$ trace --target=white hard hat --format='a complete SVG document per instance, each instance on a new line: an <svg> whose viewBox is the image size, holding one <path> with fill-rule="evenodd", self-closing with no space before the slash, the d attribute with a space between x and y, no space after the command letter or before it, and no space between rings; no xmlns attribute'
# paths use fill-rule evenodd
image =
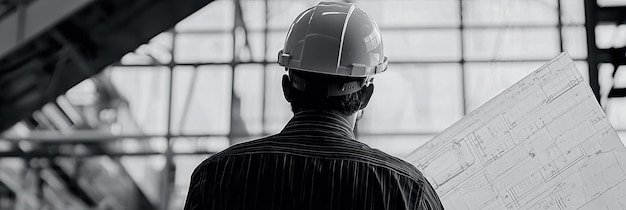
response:
<svg viewBox="0 0 626 210"><path fill-rule="evenodd" d="M290 27L285 40L284 47L278 54L278 63L288 69L351 78L368 78L378 73L385 71L387 67L387 59L384 55L381 35L377 24L363 11L354 4L337 2L320 2L319 4L304 11L297 17Z"/></svg>

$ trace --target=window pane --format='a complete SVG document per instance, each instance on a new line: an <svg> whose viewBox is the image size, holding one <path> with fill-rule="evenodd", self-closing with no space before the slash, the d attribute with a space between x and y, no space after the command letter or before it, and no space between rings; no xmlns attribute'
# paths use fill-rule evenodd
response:
<svg viewBox="0 0 626 210"><path fill-rule="evenodd" d="M467 105L469 111L474 110L510 86L526 76L531 72L535 70L543 64L538 62L517 63L491 62L493 63L467 63L465 66Z"/></svg>
<svg viewBox="0 0 626 210"><path fill-rule="evenodd" d="M464 24L471 25L550 25L556 25L558 21L557 10L557 4L556 0L535 0L531 1L525 0L510 0L506 1L498 0L473 0L471 1L463 1L463 12Z"/></svg>
<svg viewBox="0 0 626 210"><path fill-rule="evenodd" d="M176 37L176 44L174 49L175 57L175 61L179 63L210 62L228 62L232 60L233 50L233 42L232 35L227 33L219 33L217 34L178 34Z"/></svg>
<svg viewBox="0 0 626 210"><path fill-rule="evenodd" d="M232 134L244 136L252 134L260 134L263 132L262 127L263 85L263 65L258 65L238 65L235 69L235 89L234 104L232 104L233 114L232 125L233 123Z"/></svg>
<svg viewBox="0 0 626 210"><path fill-rule="evenodd" d="M395 65L391 64L387 71L375 78L375 92L359 124L359 133L400 133L433 132L441 131L463 116L463 108L460 65L454 64L399 64Z"/></svg>
<svg viewBox="0 0 626 210"><path fill-rule="evenodd" d="M599 80L601 88L601 94L606 97L610 91L611 87L620 88L626 88L626 66L621 66L618 68L613 79L612 76L614 69L613 65L607 64L601 64L599 67ZM603 104L606 109L607 115L611 123L615 129L626 129L626 98L607 98Z"/></svg>
<svg viewBox="0 0 626 210"><path fill-rule="evenodd" d="M269 20L268 22L269 28L274 29L283 29L287 30L295 18L302 12L308 8L316 5L320 2L316 0L300 0L296 1L288 0L272 0L268 2L268 16Z"/></svg>
<svg viewBox="0 0 626 210"><path fill-rule="evenodd" d="M560 0L561 2L561 11L562 23L567 24L584 24L585 22L585 10L584 1Z"/></svg>
<svg viewBox="0 0 626 210"><path fill-rule="evenodd" d="M168 92L169 82L169 71L167 67L112 67L110 71L110 78L115 88L121 95L123 100L128 102L128 110L123 107L117 111L117 121L111 128L114 133L127 134L147 133L148 134L165 134L167 129L167 117L169 90Z"/></svg>
<svg viewBox="0 0 626 210"><path fill-rule="evenodd" d="M110 152L123 154L124 153L165 153L167 149L167 143L165 137L155 137L153 138L129 138L119 139L115 141L108 141L107 147Z"/></svg>
<svg viewBox="0 0 626 210"><path fill-rule="evenodd" d="M564 50L568 52L571 57L575 59L582 59L587 57L587 51L586 32L585 27L563 27L562 32L563 30L563 42Z"/></svg>
<svg viewBox="0 0 626 210"><path fill-rule="evenodd" d="M622 24L618 26L618 27L613 38L614 40L614 46L619 47L625 47L626 45L626 24Z"/></svg>
<svg viewBox="0 0 626 210"><path fill-rule="evenodd" d="M589 76L588 63L584 61L575 61L574 63L577 69L582 75L583 79L588 83L589 83Z"/></svg>
<svg viewBox="0 0 626 210"><path fill-rule="evenodd" d="M246 0L240 1L242 8L243 16L246 26L250 30L262 30L265 26L265 1L259 0Z"/></svg>
<svg viewBox="0 0 626 210"><path fill-rule="evenodd" d="M626 129L626 98L609 98L605 106L606 108L606 112L608 116L609 120L615 129Z"/></svg>
<svg viewBox="0 0 626 210"><path fill-rule="evenodd" d="M168 209L183 209L187 195L189 188L190 181L191 175L196 167L205 159L208 158L208 155L178 155L180 156L175 156L173 161L176 167L175 176L174 187L170 196L170 205Z"/></svg>
<svg viewBox="0 0 626 210"><path fill-rule="evenodd" d="M238 61L244 61L242 62L251 61L259 62L263 61L265 55L264 50L265 38L263 33L259 32L252 32L248 31L248 38L247 36L250 51L244 48L245 38L244 33L237 33L237 43L236 50L238 57ZM250 57L250 53L252 53L252 58Z"/></svg>
<svg viewBox="0 0 626 210"><path fill-rule="evenodd" d="M605 49L609 48L613 46L612 39L613 34L615 33L616 27L615 25L597 25L595 29L596 42L596 46L601 49Z"/></svg>
<svg viewBox="0 0 626 210"><path fill-rule="evenodd" d="M555 56L559 53L559 36L556 27L554 28L527 28L523 29L515 28L487 29L467 29L465 32L465 52L466 60L501 60L512 59L516 60L529 59L549 59Z"/></svg>
<svg viewBox="0 0 626 210"><path fill-rule="evenodd" d="M146 195L149 200L155 203L159 200L159 188L162 182L161 176L157 176L156 174L162 174L165 164L165 157L161 155L152 155L150 156L124 156L120 157L120 161L123 166L133 180L138 186Z"/></svg>
<svg viewBox="0 0 626 210"><path fill-rule="evenodd" d="M229 0L219 0L212 2L207 5L181 21L174 27L178 31L205 30L229 30L233 28L234 24L234 6L233 1Z"/></svg>
<svg viewBox="0 0 626 210"><path fill-rule="evenodd" d="M600 86L600 90L599 91L601 96L604 101L602 104L606 104L606 99L613 85L614 81L612 77L612 72L613 74L614 69L613 65L605 63L603 63L598 65L598 82Z"/></svg>
<svg viewBox="0 0 626 210"><path fill-rule="evenodd" d="M179 66L174 69L174 75L172 109L172 126L171 128L173 133L194 134L228 134L230 129L231 89L231 84L232 78L230 66L201 66L196 68L188 66Z"/></svg>
<svg viewBox="0 0 626 210"><path fill-rule="evenodd" d="M619 66L617 71L615 74L613 86L617 88L626 88L626 66Z"/></svg>
<svg viewBox="0 0 626 210"><path fill-rule="evenodd" d="M399 158L403 158L416 149L434 137L434 135L392 135L388 136L384 135L361 135L356 138L360 141L364 143L373 148L378 149L384 152Z"/></svg>
<svg viewBox="0 0 626 210"><path fill-rule="evenodd" d="M91 106L96 104L98 99L98 90L96 84L92 78L88 78L71 88L64 94L71 104L75 106ZM98 75L94 77L100 77Z"/></svg>
<svg viewBox="0 0 626 210"><path fill-rule="evenodd" d="M601 7L618 6L626 6L626 1L622 0L598 0L598 5L603 6Z"/></svg>
<svg viewBox="0 0 626 210"><path fill-rule="evenodd" d="M610 47L618 48L626 46L626 23L621 25L600 25L596 26L595 32L596 36L596 44L598 48L603 49L612 48Z"/></svg>
<svg viewBox="0 0 626 210"><path fill-rule="evenodd" d="M137 49L133 52L128 53L121 58L121 64L166 64L170 62L172 58L172 40L173 38L172 33L165 32L156 36L149 41L149 43L140 45Z"/></svg>
<svg viewBox="0 0 626 210"><path fill-rule="evenodd" d="M396 61L434 61L432 60L441 61L451 61L449 60L455 61L460 59L460 35L459 30L453 29L449 30L418 30L396 31L381 31L386 55L391 62Z"/></svg>
<svg viewBox="0 0 626 210"><path fill-rule="evenodd" d="M370 17L374 19L381 28L391 27L414 26L459 26L459 1L423 0L414 0L410 1L402 0L380 1L364 0L356 1L356 2L360 8L366 12Z"/></svg>
<svg viewBox="0 0 626 210"><path fill-rule="evenodd" d="M230 140L226 137L183 137L177 138L172 139L172 149L174 153L192 153L203 152L210 153L208 152L216 153L222 151L230 146Z"/></svg>
<svg viewBox="0 0 626 210"><path fill-rule="evenodd" d="M286 37L287 33L287 31L278 31L276 32L270 32L268 38L268 44L267 48L266 57L267 61L274 62L278 61L277 60L279 50L283 49L284 45L284 41Z"/></svg>
<svg viewBox="0 0 626 210"><path fill-rule="evenodd" d="M283 67L281 67L275 64L270 64L272 65L267 65L267 75L265 95L266 99L265 112L265 132L271 134L279 132L286 124L293 115L290 104L285 100L282 88L282 76L286 73Z"/></svg>

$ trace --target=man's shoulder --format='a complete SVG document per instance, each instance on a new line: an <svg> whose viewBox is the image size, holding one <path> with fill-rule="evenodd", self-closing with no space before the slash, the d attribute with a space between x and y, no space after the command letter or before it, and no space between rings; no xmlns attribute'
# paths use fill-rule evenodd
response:
<svg viewBox="0 0 626 210"><path fill-rule="evenodd" d="M269 141L277 135L268 136L255 139L235 144L217 153L212 155L205 160L205 162L210 161L215 161L227 156L238 155L246 153L252 151L257 151L262 149L272 144Z"/></svg>
<svg viewBox="0 0 626 210"><path fill-rule="evenodd" d="M422 173L409 163L401 159L374 148L369 147L367 144L354 140L348 139L312 139L305 137L296 137L277 134L237 144L230 147L206 159L199 167L212 163L217 163L225 160L225 157L242 156L256 156L270 154L274 154L298 156L331 160L353 161L390 171L407 177L416 181L423 182L424 180Z"/></svg>
<svg viewBox="0 0 626 210"><path fill-rule="evenodd" d="M377 149L369 147L365 144L366 149L364 150L368 152L370 156L374 157L382 162L381 165L388 166L392 170L416 180L417 181L423 182L424 180L423 174L413 165L395 156L389 154Z"/></svg>
<svg viewBox="0 0 626 210"><path fill-rule="evenodd" d="M211 155L202 161L195 169L193 173L194 174L197 172L207 170L211 170L215 164L219 164L224 161L225 157L235 156L243 154L245 151L262 146L262 145L267 142L263 141L273 136L264 137L244 142L233 145L215 154Z"/></svg>

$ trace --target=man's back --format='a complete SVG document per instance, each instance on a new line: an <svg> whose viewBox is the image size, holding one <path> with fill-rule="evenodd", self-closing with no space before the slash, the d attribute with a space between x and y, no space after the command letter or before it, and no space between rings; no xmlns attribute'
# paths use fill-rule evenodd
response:
<svg viewBox="0 0 626 210"><path fill-rule="evenodd" d="M310 111L305 111L295 115L282 132L276 135L234 146L206 160L198 166L192 175L191 183L185 209L442 209L439 199L433 189L420 172L408 163L367 146L355 140L347 122L342 118L333 114Z"/></svg>

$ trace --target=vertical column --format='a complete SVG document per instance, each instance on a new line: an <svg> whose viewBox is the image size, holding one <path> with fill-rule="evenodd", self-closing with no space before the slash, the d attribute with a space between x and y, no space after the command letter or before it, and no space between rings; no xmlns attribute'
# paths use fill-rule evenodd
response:
<svg viewBox="0 0 626 210"><path fill-rule="evenodd" d="M262 90L263 98L262 96L261 121L261 135L263 136L267 135L266 132L266 104L267 92L266 94L267 77L267 73L268 69L267 67L268 63L267 56L269 37L268 39L269 33L269 4L268 0L264 0L265 12L265 18L264 16L265 26L263 32L264 32L263 63L263 73Z"/></svg>
<svg viewBox="0 0 626 210"><path fill-rule="evenodd" d="M597 22L596 17L596 13L598 9L597 0L584 0L585 6L585 22L587 41L587 57L589 76L589 82L592 90L595 96L597 101L600 101L600 88L598 74L599 55L599 51L596 45L595 38L595 29Z"/></svg>
<svg viewBox="0 0 626 210"><path fill-rule="evenodd" d="M561 0L557 0L557 16L558 23L557 21L557 26L559 37L559 46L560 52L562 52L564 51L563 42L563 33L562 14L561 16L562 11L561 4Z"/></svg>
<svg viewBox="0 0 626 210"><path fill-rule="evenodd" d="M463 0L459 0L459 10L460 24L458 28L459 28L460 32L460 42L461 58L459 62L460 62L461 68L461 81L462 95L463 111L463 115L466 115L468 112L467 103L466 84L465 69L464 48L464 32L463 11Z"/></svg>
<svg viewBox="0 0 626 210"><path fill-rule="evenodd" d="M175 172L173 160L172 141L171 142L172 134L171 128L172 124L172 108L173 88L174 74L173 69L176 65L175 61L174 61L176 45L176 41L177 32L173 27L170 31L171 31L172 35L172 58L168 65L168 69L170 74L168 88L169 91L168 96L167 124L166 135L166 151L165 156L166 162L163 171L163 180L161 190L161 203L160 209L164 210L168 209L169 203L171 196L172 186L174 183L174 179L173 175Z"/></svg>
<svg viewBox="0 0 626 210"><path fill-rule="evenodd" d="M233 133L233 120L235 116L232 107L234 104L236 95L235 88L235 70L238 60L236 59L237 55L237 42L236 31L237 27L238 17L242 17L243 14L238 14L242 11L240 6L239 0L232 0L235 7L233 14L233 27L231 30L231 34L233 42L232 43L232 55L231 60L229 65L231 69L231 91L230 112L229 125L230 123L229 129L229 133L228 138L231 146L235 143L234 139L235 137L235 133Z"/></svg>

